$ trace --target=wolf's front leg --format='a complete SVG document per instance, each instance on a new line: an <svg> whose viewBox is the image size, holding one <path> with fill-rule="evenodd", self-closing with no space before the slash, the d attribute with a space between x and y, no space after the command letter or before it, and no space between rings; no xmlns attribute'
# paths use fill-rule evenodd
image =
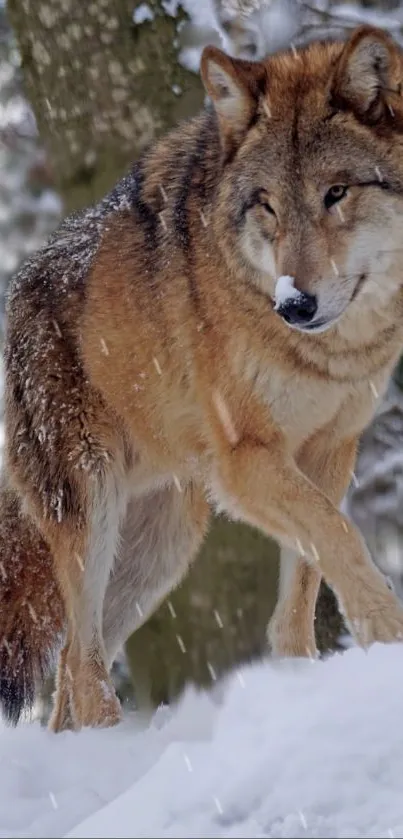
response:
<svg viewBox="0 0 403 839"><path fill-rule="evenodd" d="M301 657L315 658L317 654L314 623L315 617L315 608L322 575L319 568L300 554L285 545L281 545L280 552L280 572L277 604L268 627L268 640L273 654L278 658L291 657Z"/></svg>
<svg viewBox="0 0 403 839"><path fill-rule="evenodd" d="M264 441L244 435L238 444L231 447L224 434L216 436L216 462L211 486L219 503L235 516L259 528L293 548L300 548L310 562L315 563L327 582L335 592L348 624L358 643L365 646L374 641L388 642L403 638L403 612L395 596L388 588L381 574L373 564L362 538L353 524L342 515L332 501L302 473L289 453L283 436L279 430L266 426Z"/></svg>
<svg viewBox="0 0 403 839"><path fill-rule="evenodd" d="M279 599L269 626L268 636L274 654L278 656L313 657L317 655L314 626L316 602L322 576L319 564L308 560L298 552L282 545L280 557ZM338 506L341 502L349 485L354 464L357 444L356 439L345 440L337 445L333 443L329 430L316 434L303 449L298 459L298 464L302 472Z"/></svg>

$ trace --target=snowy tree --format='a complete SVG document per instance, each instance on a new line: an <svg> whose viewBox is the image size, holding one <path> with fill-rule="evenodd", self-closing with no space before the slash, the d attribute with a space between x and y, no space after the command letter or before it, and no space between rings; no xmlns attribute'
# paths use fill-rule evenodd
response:
<svg viewBox="0 0 403 839"><path fill-rule="evenodd" d="M202 103L202 90L198 77L178 64L175 40L182 15L175 17L165 13L159 0L142 3L130 0L89 0L85 3L72 0L8 0L8 15L17 38L21 57L25 91L34 111L40 135L48 153L55 181L68 210L87 204L98 198L112 185L141 150L158 135Z"/></svg>

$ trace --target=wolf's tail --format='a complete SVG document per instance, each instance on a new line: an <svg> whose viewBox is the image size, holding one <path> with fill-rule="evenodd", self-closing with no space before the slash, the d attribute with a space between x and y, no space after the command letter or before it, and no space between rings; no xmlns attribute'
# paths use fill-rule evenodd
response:
<svg viewBox="0 0 403 839"><path fill-rule="evenodd" d="M32 709L37 688L43 681L49 671L64 630L64 610L54 573L51 552L32 521L21 511L21 503L15 492L3 483L0 489L0 708L6 721L10 724L16 725L24 711Z"/></svg>

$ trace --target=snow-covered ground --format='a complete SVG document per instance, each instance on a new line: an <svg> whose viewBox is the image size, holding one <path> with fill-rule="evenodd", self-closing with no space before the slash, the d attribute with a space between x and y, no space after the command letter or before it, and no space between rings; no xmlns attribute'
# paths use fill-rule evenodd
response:
<svg viewBox="0 0 403 839"><path fill-rule="evenodd" d="M13 837L129 837L397 837L403 837L403 735L402 712L403 680L403 646L375 646L367 653L354 648L325 662L261 663L248 666L232 676L223 692L209 695L189 692L176 709L158 711L150 728L144 730L133 715L116 729L52 735L36 724L26 724L16 730L0 729L0 837Z"/></svg>

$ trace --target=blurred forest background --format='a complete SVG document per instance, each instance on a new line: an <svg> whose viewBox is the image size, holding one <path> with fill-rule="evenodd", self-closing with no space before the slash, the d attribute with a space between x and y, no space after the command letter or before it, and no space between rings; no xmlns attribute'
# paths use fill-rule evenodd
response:
<svg viewBox="0 0 403 839"><path fill-rule="evenodd" d="M183 118L191 116L203 106L204 96L198 73L201 50L206 43L214 43L239 57L258 58L292 44L299 45L315 38L341 37L361 20L387 28L403 43L403 2L390 1L357 3L287 0L146 0L10 0L4 5L0 2L0 342L4 333L4 300L9 279L27 255L39 247L67 212L98 200L117 180L146 145ZM278 546L249 528L217 518L198 559L185 582L131 640L115 667L115 676L122 699L146 711L177 696L188 681L207 686L241 662L267 654L266 628L275 604L278 569ZM399 595L403 594L402 540L403 536L403 372L398 368L373 424L363 436L356 472L345 504L364 534L376 562L391 579ZM316 627L321 651L336 649L342 642L343 626L332 594L323 586L318 604Z"/></svg>

